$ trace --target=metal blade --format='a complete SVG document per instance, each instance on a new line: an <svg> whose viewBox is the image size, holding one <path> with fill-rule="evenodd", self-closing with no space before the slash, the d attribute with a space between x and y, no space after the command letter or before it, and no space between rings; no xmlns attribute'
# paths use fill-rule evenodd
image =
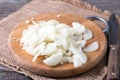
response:
<svg viewBox="0 0 120 80"><path fill-rule="evenodd" d="M119 28L119 24L117 20L115 15L113 13L110 17L109 21L108 22L110 26L109 35L109 45L117 45L118 41Z"/></svg>

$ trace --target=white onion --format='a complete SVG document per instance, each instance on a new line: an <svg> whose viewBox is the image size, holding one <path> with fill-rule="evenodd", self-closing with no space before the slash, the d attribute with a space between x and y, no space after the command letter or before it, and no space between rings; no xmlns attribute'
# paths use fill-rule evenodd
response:
<svg viewBox="0 0 120 80"><path fill-rule="evenodd" d="M87 46L83 49L85 52L91 52L96 51L99 47L99 45L97 41L96 41L92 43Z"/></svg>
<svg viewBox="0 0 120 80"><path fill-rule="evenodd" d="M51 56L44 60L43 61L44 63L50 66L55 66L60 63L60 62L62 58L62 53L59 53L55 54Z"/></svg>
<svg viewBox="0 0 120 80"><path fill-rule="evenodd" d="M91 30L87 29L86 29L84 33L84 39L87 40L91 39L93 35Z"/></svg>
<svg viewBox="0 0 120 80"><path fill-rule="evenodd" d="M86 52L94 51L99 48L96 42L86 47L87 40L91 39L93 35L91 30L90 30L86 28L81 24L77 22L72 22L72 26L74 27L71 27L68 25L64 23L61 23L55 20L48 20L47 22L45 21L40 21L37 23L34 21L36 23L28 27L28 29L24 30L22 36L20 40L20 42L22 45L22 49L23 49L29 54L33 56L34 56L32 61L35 62L39 56L43 56L47 59L43 60L44 65L45 64L51 66L55 66L59 64L72 63L73 63L75 68L79 67L86 63L87 61L87 57L83 50ZM85 47L84 49L82 48Z"/></svg>

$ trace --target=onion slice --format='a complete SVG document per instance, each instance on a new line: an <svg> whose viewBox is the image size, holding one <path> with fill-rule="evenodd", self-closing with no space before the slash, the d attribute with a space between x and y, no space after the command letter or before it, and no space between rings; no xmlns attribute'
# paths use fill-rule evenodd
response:
<svg viewBox="0 0 120 80"><path fill-rule="evenodd" d="M87 46L82 50L86 52L91 52L96 51L99 47L99 45L97 41L96 41L92 43Z"/></svg>
<svg viewBox="0 0 120 80"><path fill-rule="evenodd" d="M62 53L57 53L53 55L44 60L43 59L43 63L45 63L47 65L51 66L55 66L59 64L62 59L62 55L63 57Z"/></svg>

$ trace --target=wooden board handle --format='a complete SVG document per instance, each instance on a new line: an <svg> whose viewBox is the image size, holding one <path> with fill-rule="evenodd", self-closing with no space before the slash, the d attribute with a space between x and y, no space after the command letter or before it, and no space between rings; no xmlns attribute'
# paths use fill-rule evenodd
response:
<svg viewBox="0 0 120 80"><path fill-rule="evenodd" d="M111 45L110 48L109 58L108 63L108 67L107 80L118 80L119 69L118 68L118 45Z"/></svg>

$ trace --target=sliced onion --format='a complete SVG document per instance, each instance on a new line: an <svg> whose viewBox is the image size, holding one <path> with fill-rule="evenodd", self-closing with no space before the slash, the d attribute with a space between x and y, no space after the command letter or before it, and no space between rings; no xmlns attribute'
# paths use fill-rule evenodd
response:
<svg viewBox="0 0 120 80"><path fill-rule="evenodd" d="M86 29L84 33L84 40L88 40L92 38L93 35L91 30L87 29Z"/></svg>
<svg viewBox="0 0 120 80"><path fill-rule="evenodd" d="M41 55L45 55L49 56L55 53L58 49L56 43L48 43L46 46L46 47L42 53L41 54Z"/></svg>
<svg viewBox="0 0 120 80"><path fill-rule="evenodd" d="M51 66L55 66L59 64L69 63L73 63L75 68L78 67L82 66L83 64L87 62L87 57L85 53L83 52L87 52L96 51L99 47L98 43L97 41L87 46L86 45L87 40L91 39L93 35L91 30L88 29L84 27L84 26L77 22L72 22L72 26L74 27L70 27L69 25L62 23L57 22L59 21L53 20L46 21L41 21L32 25L27 29L23 31L22 38L20 40L21 45L22 43L22 48L29 54L35 57L33 59L32 61L34 62L38 57L39 56L44 56L46 59L42 61L47 65Z"/></svg>
<svg viewBox="0 0 120 80"><path fill-rule="evenodd" d="M83 49L85 52L91 52L96 51L99 47L99 45L97 41L96 41L92 43L87 46Z"/></svg>
<svg viewBox="0 0 120 80"><path fill-rule="evenodd" d="M77 47L83 48L83 46L84 48L86 44L86 40L81 40L76 42Z"/></svg>
<svg viewBox="0 0 120 80"><path fill-rule="evenodd" d="M75 35L79 35L83 33L86 29L85 27L77 22L72 22L74 33Z"/></svg>
<svg viewBox="0 0 120 80"><path fill-rule="evenodd" d="M54 26L54 27L59 24L59 22L55 20L50 20L46 22L46 25L49 26Z"/></svg>
<svg viewBox="0 0 120 80"><path fill-rule="evenodd" d="M61 54L63 53L57 53L53 55L42 61L47 65L51 66L55 66L59 64L61 60L63 55Z"/></svg>

